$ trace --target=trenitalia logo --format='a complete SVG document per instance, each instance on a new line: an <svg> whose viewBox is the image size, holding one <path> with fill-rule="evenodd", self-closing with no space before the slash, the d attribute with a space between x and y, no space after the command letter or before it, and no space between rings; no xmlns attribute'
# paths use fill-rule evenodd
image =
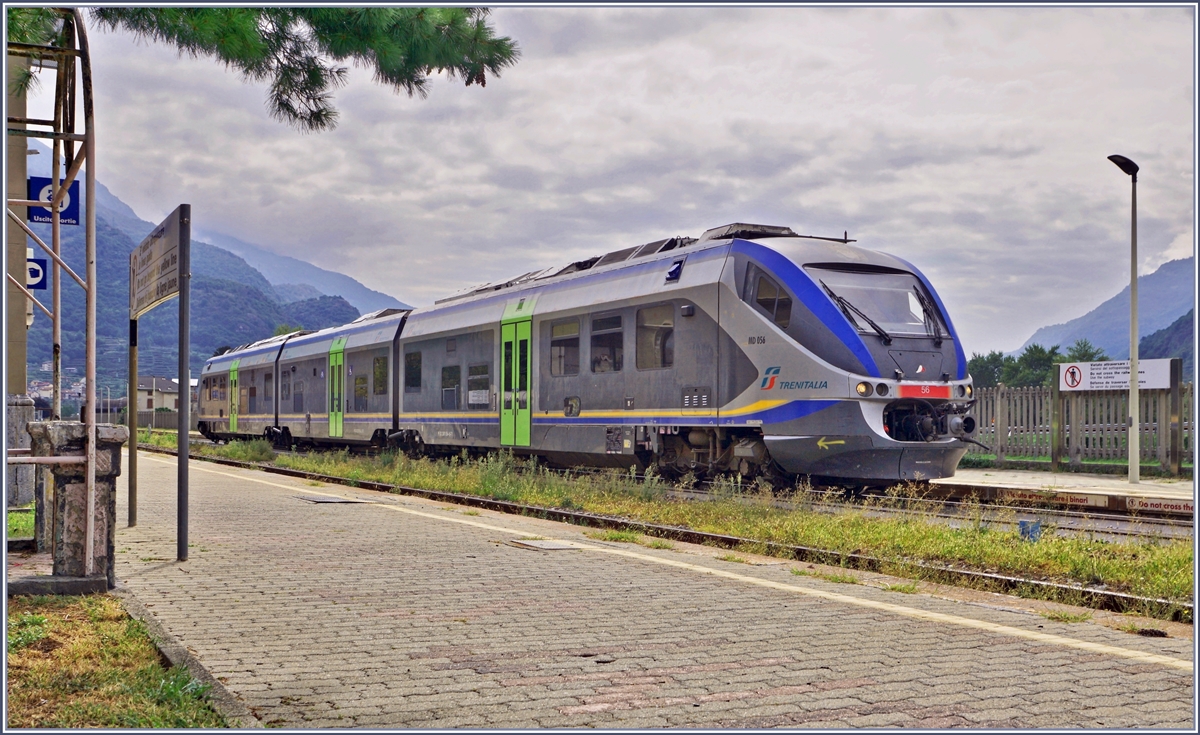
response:
<svg viewBox="0 0 1200 735"><path fill-rule="evenodd" d="M769 367L765 370L763 378L760 385L760 390L770 390L776 385L776 376L780 375L781 367L777 366L775 367Z"/></svg>

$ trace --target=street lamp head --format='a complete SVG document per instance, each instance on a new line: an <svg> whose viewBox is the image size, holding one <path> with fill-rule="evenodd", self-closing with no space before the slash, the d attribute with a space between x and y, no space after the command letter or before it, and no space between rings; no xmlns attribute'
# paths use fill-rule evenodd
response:
<svg viewBox="0 0 1200 735"><path fill-rule="evenodd" d="M1139 170L1139 166L1134 162L1128 158L1120 155L1111 155L1107 158L1120 168L1126 174L1135 177Z"/></svg>

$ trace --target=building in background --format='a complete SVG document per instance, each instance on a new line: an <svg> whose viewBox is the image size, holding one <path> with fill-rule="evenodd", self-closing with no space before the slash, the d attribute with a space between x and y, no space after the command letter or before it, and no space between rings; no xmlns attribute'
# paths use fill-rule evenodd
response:
<svg viewBox="0 0 1200 735"><path fill-rule="evenodd" d="M152 411L164 408L175 411L179 410L179 386L176 381L168 378L155 376L139 376L136 403L139 411Z"/></svg>

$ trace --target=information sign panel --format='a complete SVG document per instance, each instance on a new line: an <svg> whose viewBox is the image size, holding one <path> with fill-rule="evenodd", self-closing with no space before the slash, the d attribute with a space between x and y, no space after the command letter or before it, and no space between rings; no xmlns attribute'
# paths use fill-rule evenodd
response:
<svg viewBox="0 0 1200 735"><path fill-rule="evenodd" d="M31 290L46 290L48 287L48 263L47 259L32 258L27 258L27 288Z"/></svg>
<svg viewBox="0 0 1200 735"><path fill-rule="evenodd" d="M60 225L79 225L80 182L77 180L72 182L59 208L60 218ZM49 203L52 198L52 181L50 177L30 176L28 180L28 199ZM32 206L27 208L27 221L38 223L52 223L52 213L49 207L38 207Z"/></svg>
<svg viewBox="0 0 1200 735"><path fill-rule="evenodd" d="M179 293L179 257L181 209L177 209L159 225L130 255L130 318L134 319Z"/></svg>
<svg viewBox="0 0 1200 735"><path fill-rule="evenodd" d="M1119 361L1088 362L1080 363L1063 363L1059 365L1059 390L1064 391L1128 390L1130 383L1130 361ZM1138 361L1139 385L1140 389L1170 389L1170 359L1147 359Z"/></svg>

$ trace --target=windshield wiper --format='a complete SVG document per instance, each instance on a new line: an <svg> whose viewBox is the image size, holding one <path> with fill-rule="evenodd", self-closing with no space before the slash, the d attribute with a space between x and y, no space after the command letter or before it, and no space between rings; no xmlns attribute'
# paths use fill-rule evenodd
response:
<svg viewBox="0 0 1200 735"><path fill-rule="evenodd" d="M915 284L913 289L922 307L927 326L932 323L934 335L935 346L941 346L943 341L943 337L938 316L929 298L928 299Z"/></svg>
<svg viewBox="0 0 1200 735"><path fill-rule="evenodd" d="M820 283L826 292L838 305L843 313L855 328L856 330L860 330L861 328L851 313L857 314L877 333L885 345L890 345L892 342L892 337L882 328L863 312L846 299L836 294L821 279Z"/></svg>

